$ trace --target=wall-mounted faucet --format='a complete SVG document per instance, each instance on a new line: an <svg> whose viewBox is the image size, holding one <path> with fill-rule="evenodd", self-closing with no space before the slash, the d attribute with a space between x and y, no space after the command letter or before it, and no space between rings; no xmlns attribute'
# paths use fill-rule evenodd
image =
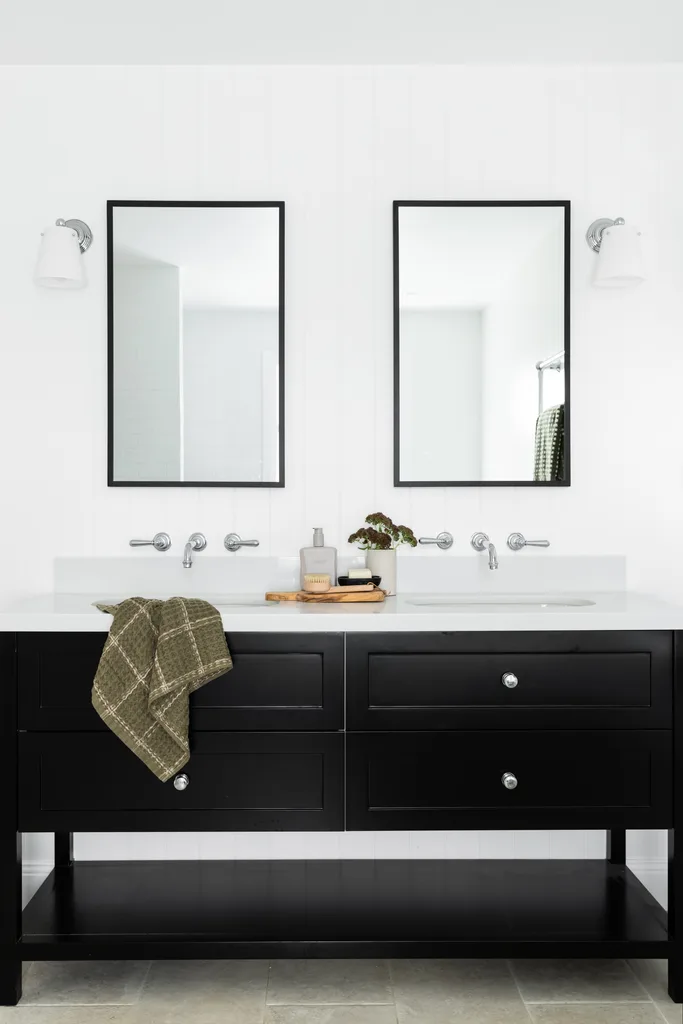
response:
<svg viewBox="0 0 683 1024"><path fill-rule="evenodd" d="M507 545L511 551L520 551L525 547L531 547L548 548L551 543L547 540L526 540L522 534L518 532L514 532L509 535L507 539Z"/></svg>
<svg viewBox="0 0 683 1024"><path fill-rule="evenodd" d="M193 533L189 538L184 549L184 555L182 564L184 568L191 568L193 564L192 553L201 551L205 549L207 545L206 537L200 533Z"/></svg>
<svg viewBox="0 0 683 1024"><path fill-rule="evenodd" d="M157 551L164 552L171 548L171 538L166 532L160 532L155 535L153 539L149 540L145 539L131 539L128 545L132 547L149 546L153 546Z"/></svg>
<svg viewBox="0 0 683 1024"><path fill-rule="evenodd" d="M475 551L480 552L488 551L489 559L489 569L494 570L498 569L498 564L497 552L494 544L484 532L476 532L471 539L471 545Z"/></svg>
<svg viewBox="0 0 683 1024"><path fill-rule="evenodd" d="M258 547L260 542L256 539L243 540L235 533L229 533L224 539L224 545L225 549L233 553L237 552L242 547Z"/></svg>
<svg viewBox="0 0 683 1024"><path fill-rule="evenodd" d="M453 537L449 532L443 531L434 538L430 537L419 537L419 544L424 545L437 545L442 550L449 550L453 543Z"/></svg>

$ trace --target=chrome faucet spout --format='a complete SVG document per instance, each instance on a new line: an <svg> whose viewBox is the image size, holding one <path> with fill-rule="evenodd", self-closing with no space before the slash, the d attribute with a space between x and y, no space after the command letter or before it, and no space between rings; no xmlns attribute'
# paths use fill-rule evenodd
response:
<svg viewBox="0 0 683 1024"><path fill-rule="evenodd" d="M193 563L192 554L195 552L203 551L207 545L206 537L200 533L193 533L189 538L184 548L184 554L182 563L183 567L188 569L192 567Z"/></svg>
<svg viewBox="0 0 683 1024"><path fill-rule="evenodd" d="M489 561L489 570L496 570L499 566L496 547L487 534L480 532L476 532L471 539L471 545L476 552L484 552L488 551Z"/></svg>

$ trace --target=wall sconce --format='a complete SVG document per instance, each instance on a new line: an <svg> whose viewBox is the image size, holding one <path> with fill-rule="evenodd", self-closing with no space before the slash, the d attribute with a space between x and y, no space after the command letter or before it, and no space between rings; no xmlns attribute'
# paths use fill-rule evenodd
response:
<svg viewBox="0 0 683 1024"><path fill-rule="evenodd" d="M53 226L46 227L42 235L35 273L35 283L43 287L69 289L83 288L86 283L82 256L92 243L92 232L86 223L77 219L64 220L59 218Z"/></svg>
<svg viewBox="0 0 683 1024"><path fill-rule="evenodd" d="M594 272L593 285L600 287L627 287L636 285L645 280L640 243L641 232L632 225L627 225L623 218L612 219L602 218L591 223L586 233L587 244L598 254L598 261Z"/></svg>

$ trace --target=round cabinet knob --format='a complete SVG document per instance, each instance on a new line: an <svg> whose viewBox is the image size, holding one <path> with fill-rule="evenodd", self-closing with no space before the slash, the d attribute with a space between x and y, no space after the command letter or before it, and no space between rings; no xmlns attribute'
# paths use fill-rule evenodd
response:
<svg viewBox="0 0 683 1024"><path fill-rule="evenodd" d="M502 682L505 687L511 689L517 687L519 681L517 676L511 672L507 672L502 675Z"/></svg>
<svg viewBox="0 0 683 1024"><path fill-rule="evenodd" d="M174 788L178 791L184 791L189 785L190 781L188 775L184 774L177 775L174 779L173 784Z"/></svg>
<svg viewBox="0 0 683 1024"><path fill-rule="evenodd" d="M509 772L505 772L502 777L501 781L505 788L509 790L513 790L517 788L518 781L515 775Z"/></svg>

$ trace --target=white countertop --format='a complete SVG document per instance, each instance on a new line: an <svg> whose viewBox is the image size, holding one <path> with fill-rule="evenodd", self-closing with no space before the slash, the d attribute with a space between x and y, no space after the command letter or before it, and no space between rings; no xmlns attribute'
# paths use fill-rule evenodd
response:
<svg viewBox="0 0 683 1024"><path fill-rule="evenodd" d="M495 604L496 596L453 594L459 604L432 606L422 603L430 598L425 594L403 594L376 604L310 604L291 602L265 605L253 604L238 605L239 595L207 595L207 599L220 608L225 632L313 632L488 631L611 630L683 630L683 608L647 595L629 592L590 593L565 595L568 601L584 598L595 603L589 606L542 605L545 600L562 600L562 595L519 595L520 604ZM124 597L98 594L46 594L11 602L0 609L0 632L107 632L112 618L93 607L95 602L116 603ZM244 595L245 602L256 602L259 596ZM471 598L473 602L485 600L486 604L463 604ZM441 603L448 598L441 594L433 598ZM497 595L504 601L509 601L513 595ZM230 606L220 607L222 601L231 601Z"/></svg>

